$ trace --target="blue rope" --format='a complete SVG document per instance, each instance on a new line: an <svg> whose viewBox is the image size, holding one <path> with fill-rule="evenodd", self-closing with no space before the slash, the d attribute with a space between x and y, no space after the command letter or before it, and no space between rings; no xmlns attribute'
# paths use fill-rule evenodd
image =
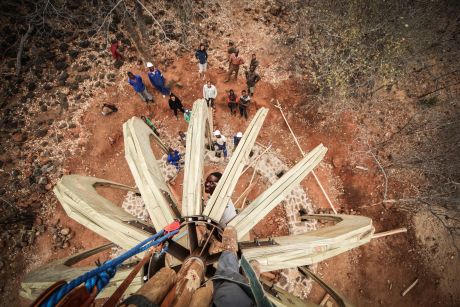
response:
<svg viewBox="0 0 460 307"><path fill-rule="evenodd" d="M100 266L91 271L87 272L64 285L54 292L50 298L46 302L41 305L41 307L53 307L67 294L76 287L83 283L88 291L91 292L95 285L99 293L109 282L111 278L115 275L118 266L131 257L148 249L153 246L157 246L179 232L179 229L165 234L164 230L161 230L160 232L145 240L123 254L107 261ZM167 248L163 250L167 251Z"/></svg>

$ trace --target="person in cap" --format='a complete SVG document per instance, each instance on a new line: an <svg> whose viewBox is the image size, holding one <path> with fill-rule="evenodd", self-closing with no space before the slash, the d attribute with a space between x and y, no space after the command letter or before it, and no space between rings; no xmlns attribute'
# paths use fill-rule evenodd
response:
<svg viewBox="0 0 460 307"><path fill-rule="evenodd" d="M195 55L195 56L198 60L199 72L200 78L204 78L206 70L207 70L207 63L208 55L206 50L206 46L202 43L201 43L198 50L196 50Z"/></svg>
<svg viewBox="0 0 460 307"><path fill-rule="evenodd" d="M214 131L215 140L214 144L215 150L222 151L224 158L227 158L227 152L226 141L226 137L222 135L220 131L219 130L215 130L217 131Z"/></svg>
<svg viewBox="0 0 460 307"><path fill-rule="evenodd" d="M180 99L175 95L171 92L169 98L170 96L168 103L171 110L173 110L174 114L176 117L177 120L178 118L178 110L182 112L183 113L185 113L185 111L182 104Z"/></svg>
<svg viewBox="0 0 460 307"><path fill-rule="evenodd" d="M212 85L210 80L207 80L206 84L203 87L203 98L204 98L206 102L208 107L211 107L215 109L215 105L214 103L215 99L217 96L217 91L216 87L213 84Z"/></svg>
<svg viewBox="0 0 460 307"><path fill-rule="evenodd" d="M151 83L163 96L164 99L167 95L169 95L170 91L165 85L165 80L162 74L158 68L154 67L154 65L150 62L148 62L147 64L148 70L149 68L148 76Z"/></svg>
<svg viewBox="0 0 460 307"><path fill-rule="evenodd" d="M239 107L240 117L245 117L245 119L248 119L248 116L247 109L249 106L251 98L250 97L244 89L242 92L242 94L239 99Z"/></svg>
<svg viewBox="0 0 460 307"><path fill-rule="evenodd" d="M144 84L142 79L140 75L135 75L131 72L127 72L128 77L128 81L135 91L141 98L144 102L153 102L153 98L151 94L148 91Z"/></svg>
<svg viewBox="0 0 460 307"><path fill-rule="evenodd" d="M191 118L192 113L191 111L186 109L184 113L184 118L187 123L189 123Z"/></svg>
<svg viewBox="0 0 460 307"><path fill-rule="evenodd" d="M237 132L237 134L233 136L234 148L236 148L237 147L243 135L242 132Z"/></svg>

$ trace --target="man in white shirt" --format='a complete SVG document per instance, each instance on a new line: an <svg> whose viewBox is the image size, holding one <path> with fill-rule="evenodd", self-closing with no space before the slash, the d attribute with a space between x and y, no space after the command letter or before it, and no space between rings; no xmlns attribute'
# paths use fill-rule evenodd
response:
<svg viewBox="0 0 460 307"><path fill-rule="evenodd" d="M215 99L217 96L217 90L215 86L211 84L210 80L209 79L203 87L203 97L206 101L208 107L210 107L210 106L215 109L215 105L214 103Z"/></svg>
<svg viewBox="0 0 460 307"><path fill-rule="evenodd" d="M219 172L214 172L210 174L209 174L205 182L205 192L211 195L213 195L212 194L216 187L218 182L222 176L223 175ZM221 223L226 225L229 222L237 215L236 210L233 203L232 203L230 199L225 209L221 219L220 222Z"/></svg>
<svg viewBox="0 0 460 307"><path fill-rule="evenodd" d="M215 130L217 131L214 131L215 140L214 144L216 149L223 152L224 157L226 160L227 156L226 139L226 137L221 134L219 130Z"/></svg>

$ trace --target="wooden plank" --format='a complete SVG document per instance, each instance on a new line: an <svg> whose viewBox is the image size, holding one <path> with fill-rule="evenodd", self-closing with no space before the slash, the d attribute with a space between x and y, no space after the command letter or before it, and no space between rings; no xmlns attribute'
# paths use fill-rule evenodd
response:
<svg viewBox="0 0 460 307"><path fill-rule="evenodd" d="M410 286L403 291L401 295L403 296L408 295L406 294L410 292L408 291L410 291L415 287L419 280L418 277Z"/></svg>
<svg viewBox="0 0 460 307"><path fill-rule="evenodd" d="M150 302L154 304L159 305L176 282L176 273L173 269L169 268L163 267L136 292L136 294L141 295L147 298ZM138 306L130 303L129 307L133 307Z"/></svg>
<svg viewBox="0 0 460 307"><path fill-rule="evenodd" d="M243 136L235 150L228 164L211 197L207 203L203 215L208 216L219 222L232 195L236 185L244 167L247 163L249 156L259 132L268 113L268 109L264 108L260 108L251 121Z"/></svg>
<svg viewBox="0 0 460 307"><path fill-rule="evenodd" d="M166 183L155 157L150 144L150 137L157 137L148 126L139 118L133 117L124 124L123 128L125 148L125 156L137 186L140 192L155 229L161 229L168 225L177 217L171 208L177 206L177 202L173 194Z"/></svg>
<svg viewBox="0 0 460 307"><path fill-rule="evenodd" d="M321 219L326 217L330 218L333 217L337 222L334 226L325 227L300 235L276 237L274 238L275 245L261 246L242 249L242 252L248 260L256 260L260 263L262 272L308 265L319 262L361 245L370 241L374 230L371 219L360 216L336 215L308 215L308 217Z"/></svg>
<svg viewBox="0 0 460 307"><path fill-rule="evenodd" d="M404 233L407 232L407 228L403 227L404 228L400 228L388 231L377 233L375 233L372 237L372 239L380 238L383 237L400 233Z"/></svg>
<svg viewBox="0 0 460 307"><path fill-rule="evenodd" d="M269 188L260 195L246 208L228 224L237 228L238 238L240 239L247 233L261 220L277 205L291 192L294 187L298 185L303 178L320 162L326 153L327 149L321 144L314 149L278 180Z"/></svg>
<svg viewBox="0 0 460 307"><path fill-rule="evenodd" d="M191 216L201 214L202 208L202 181L204 166L205 142L207 133L208 135L210 131L206 132L209 127L208 109L203 98L194 102L191 119L189 123L187 134L185 158L184 179L182 202L182 216Z"/></svg>

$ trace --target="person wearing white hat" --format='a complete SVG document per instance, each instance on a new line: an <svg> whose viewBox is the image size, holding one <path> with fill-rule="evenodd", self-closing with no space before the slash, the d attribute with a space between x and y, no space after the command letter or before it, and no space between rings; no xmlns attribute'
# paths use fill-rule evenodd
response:
<svg viewBox="0 0 460 307"><path fill-rule="evenodd" d="M237 132L237 134L233 137L234 147L235 148L237 147L243 135L242 132Z"/></svg>
<svg viewBox="0 0 460 307"><path fill-rule="evenodd" d="M215 150L222 151L224 158L227 158L226 138L227 137L223 136L219 130L215 130L213 134L214 134L215 138L214 146Z"/></svg>
<svg viewBox="0 0 460 307"><path fill-rule="evenodd" d="M184 118L187 123L189 123L191 118L191 114L192 114L190 110L186 109L184 113Z"/></svg>
<svg viewBox="0 0 460 307"><path fill-rule="evenodd" d="M163 96L163 98L170 94L170 89L165 86L165 81L163 76L159 70L150 62L147 62L147 66L149 70L148 75L149 79L151 83Z"/></svg>

